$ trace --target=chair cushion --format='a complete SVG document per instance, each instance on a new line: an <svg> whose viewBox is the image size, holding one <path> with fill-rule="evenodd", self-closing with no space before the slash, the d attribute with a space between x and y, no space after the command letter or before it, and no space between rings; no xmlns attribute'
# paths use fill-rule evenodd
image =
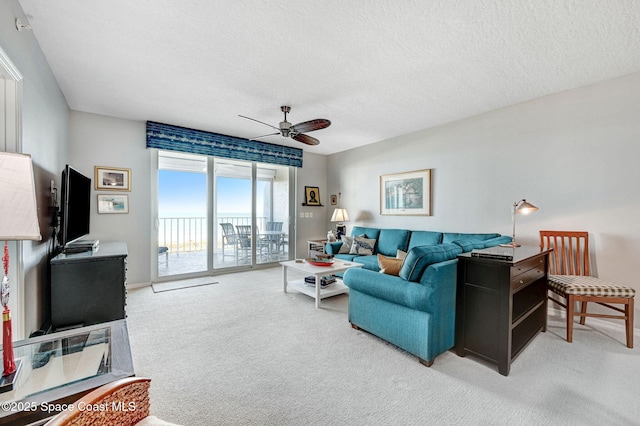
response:
<svg viewBox="0 0 640 426"><path fill-rule="evenodd" d="M565 294L586 296L609 297L616 297L627 298L634 297L635 293L635 289L628 287L619 285L591 276L561 275L549 275L548 278L549 287L555 292L564 296Z"/></svg>

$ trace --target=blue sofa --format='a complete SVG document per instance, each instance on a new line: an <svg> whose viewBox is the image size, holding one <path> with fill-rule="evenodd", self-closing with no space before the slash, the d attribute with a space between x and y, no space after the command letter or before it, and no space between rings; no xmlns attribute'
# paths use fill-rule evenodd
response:
<svg viewBox="0 0 640 426"><path fill-rule="evenodd" d="M339 253L342 242L329 243L325 250L337 258L363 263L364 267L348 269L344 274L343 281L349 288L349 321L355 329L361 329L377 336L417 356L422 364L431 366L436 356L454 347L456 295L457 255L475 249L490 247L511 241L511 238L494 234L471 234L353 227L351 237L360 236L375 241L372 254ZM407 253L397 276L379 273L378 254L394 258L399 249Z"/></svg>

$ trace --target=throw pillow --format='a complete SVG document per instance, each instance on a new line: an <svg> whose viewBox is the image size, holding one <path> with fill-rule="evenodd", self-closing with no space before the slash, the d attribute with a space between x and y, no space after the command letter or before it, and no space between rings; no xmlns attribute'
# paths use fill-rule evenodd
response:
<svg viewBox="0 0 640 426"><path fill-rule="evenodd" d="M342 244L340 247L338 254L349 254L351 249L351 247L353 244L353 237L345 236L343 235L341 238Z"/></svg>
<svg viewBox="0 0 640 426"><path fill-rule="evenodd" d="M398 249L397 251L396 258L404 260L406 258L407 254L408 253L402 250Z"/></svg>
<svg viewBox="0 0 640 426"><path fill-rule="evenodd" d="M364 255L372 255L374 248L376 240L374 239L369 239L362 237L355 237L349 253L351 254Z"/></svg>
<svg viewBox="0 0 640 426"><path fill-rule="evenodd" d="M380 270L380 274L381 273L398 276L404 259L387 257L380 254L377 255Z"/></svg>

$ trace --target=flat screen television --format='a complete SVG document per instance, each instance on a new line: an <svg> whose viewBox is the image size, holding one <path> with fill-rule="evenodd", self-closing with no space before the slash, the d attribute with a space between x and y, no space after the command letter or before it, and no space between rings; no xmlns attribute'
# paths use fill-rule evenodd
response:
<svg viewBox="0 0 640 426"><path fill-rule="evenodd" d="M91 179L87 177L68 165L67 164L62 173L60 217L59 243L63 249L69 244L89 234L90 230L90 208L91 186Z"/></svg>

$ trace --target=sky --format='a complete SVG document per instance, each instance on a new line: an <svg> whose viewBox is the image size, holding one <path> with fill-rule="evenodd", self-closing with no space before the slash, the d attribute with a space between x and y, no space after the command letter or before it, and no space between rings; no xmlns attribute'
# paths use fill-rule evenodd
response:
<svg viewBox="0 0 640 426"><path fill-rule="evenodd" d="M184 172L168 170L159 170L158 198L159 204L159 217L205 217L207 208L207 191L206 187L207 175L203 173ZM231 213L242 213L249 214L251 210L251 180L245 179L218 177L217 200L217 210L219 217Z"/></svg>

